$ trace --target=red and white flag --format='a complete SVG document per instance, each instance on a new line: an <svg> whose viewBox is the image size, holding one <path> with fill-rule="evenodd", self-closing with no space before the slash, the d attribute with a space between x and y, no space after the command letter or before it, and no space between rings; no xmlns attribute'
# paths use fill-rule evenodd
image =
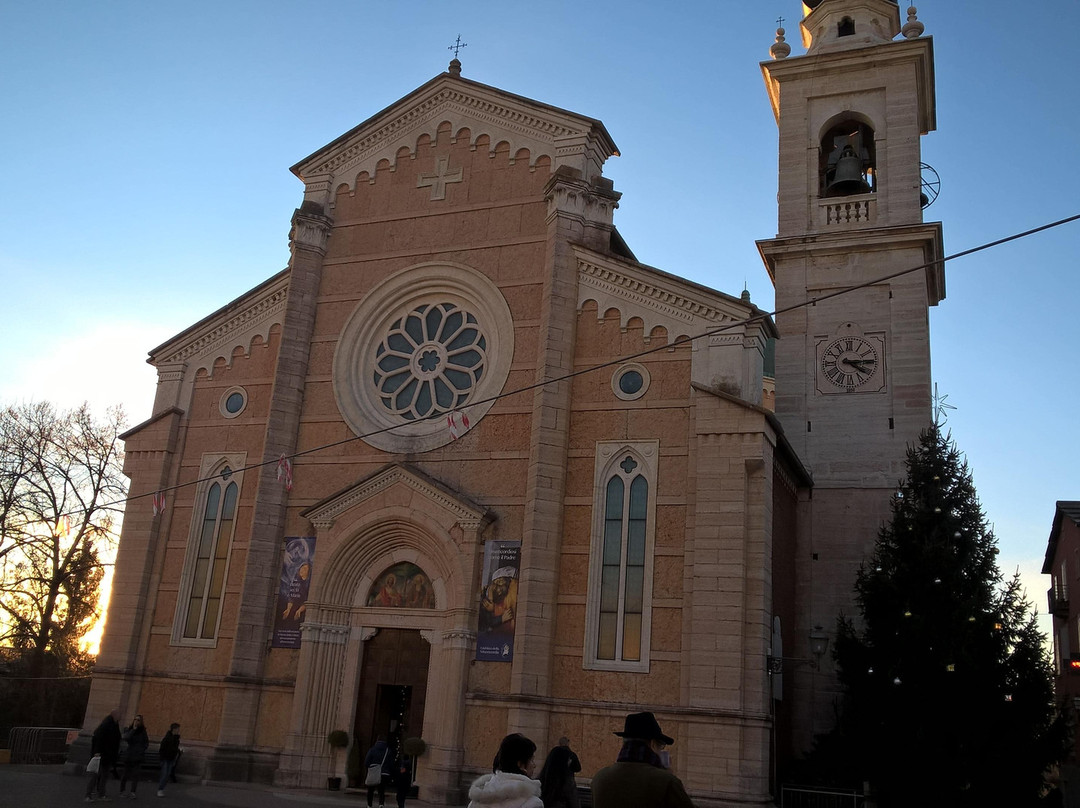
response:
<svg viewBox="0 0 1080 808"><path fill-rule="evenodd" d="M449 431L452 439L456 439L466 432L470 428L470 423L466 414L455 410L448 413L446 420Z"/></svg>
<svg viewBox="0 0 1080 808"><path fill-rule="evenodd" d="M282 453L277 466L277 481L284 481L285 491L291 491L293 486L293 471L291 461Z"/></svg>
<svg viewBox="0 0 1080 808"><path fill-rule="evenodd" d="M153 496L153 514L155 518L164 512L165 506L165 492L156 492Z"/></svg>

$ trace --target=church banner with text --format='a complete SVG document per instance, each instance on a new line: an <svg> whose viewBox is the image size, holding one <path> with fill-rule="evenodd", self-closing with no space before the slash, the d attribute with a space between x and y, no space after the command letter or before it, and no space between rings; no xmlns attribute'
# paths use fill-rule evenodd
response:
<svg viewBox="0 0 1080 808"><path fill-rule="evenodd" d="M284 541L283 558L277 594L277 602L271 646L275 648L299 649L301 642L300 627L305 617L315 546L316 537L286 537Z"/></svg>
<svg viewBox="0 0 1080 808"><path fill-rule="evenodd" d="M488 541L485 546L484 564L480 604L476 660L512 662L518 602L521 541Z"/></svg>

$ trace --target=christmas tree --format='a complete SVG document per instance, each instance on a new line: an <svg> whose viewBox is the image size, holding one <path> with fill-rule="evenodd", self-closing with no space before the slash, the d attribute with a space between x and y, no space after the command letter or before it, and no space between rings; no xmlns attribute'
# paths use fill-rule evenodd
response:
<svg viewBox="0 0 1080 808"><path fill-rule="evenodd" d="M933 426L907 454L907 480L893 498L891 523L882 527L873 554L858 574L855 593L862 621L841 620L835 655L846 696L840 727L831 747L847 749L847 762L871 785L880 806L987 805L1020 806L1038 803L1047 769L1063 755L1064 723L1055 707L1051 664L1031 606L1015 576L1006 582L996 563L996 541L978 501L969 468L950 438Z"/></svg>

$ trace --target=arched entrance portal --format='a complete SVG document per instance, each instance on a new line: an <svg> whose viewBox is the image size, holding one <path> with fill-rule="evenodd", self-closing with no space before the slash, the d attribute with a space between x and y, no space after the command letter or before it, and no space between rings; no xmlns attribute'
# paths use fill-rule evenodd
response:
<svg viewBox="0 0 1080 808"><path fill-rule="evenodd" d="M474 649L477 616L474 595L483 554L483 533L492 516L419 471L403 464L390 466L301 513L315 528L320 561L315 564L297 668L289 729L275 780L283 786L319 787L329 775L344 776L348 760L326 744L329 731L338 728L351 730L352 742L362 756L381 733L402 742L410 737L422 738L426 749L417 767L416 784L426 803L461 805L466 680Z"/></svg>
<svg viewBox="0 0 1080 808"><path fill-rule="evenodd" d="M364 647L354 726L354 737L365 740L360 749L369 749L380 735L387 739L392 759L399 754L406 738L422 736L427 687L430 647L417 630L382 628Z"/></svg>

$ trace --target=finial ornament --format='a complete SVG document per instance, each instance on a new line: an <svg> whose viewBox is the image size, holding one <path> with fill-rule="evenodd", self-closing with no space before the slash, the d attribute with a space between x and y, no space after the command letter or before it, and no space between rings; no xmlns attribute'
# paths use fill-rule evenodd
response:
<svg viewBox="0 0 1080 808"><path fill-rule="evenodd" d="M455 43L448 47L448 50L453 50L455 60L459 57L459 52L462 48L467 47L467 43L463 43L461 40L460 34L458 34Z"/></svg>
<svg viewBox="0 0 1080 808"><path fill-rule="evenodd" d="M913 5L909 5L907 12L907 20L901 30L903 36L910 39L920 37L926 28L917 18L917 8Z"/></svg>
<svg viewBox="0 0 1080 808"><path fill-rule="evenodd" d="M934 426L939 429L948 421L947 410L956 410L955 406L946 403L948 395L939 395L936 381L934 384L934 394L933 398L934 404Z"/></svg>
<svg viewBox="0 0 1080 808"><path fill-rule="evenodd" d="M791 51L791 46L785 40L785 29L779 26L776 31L776 41L770 48L770 53L774 59L778 60L783 59L789 56ZM784 18L780 17L778 21L782 22Z"/></svg>

